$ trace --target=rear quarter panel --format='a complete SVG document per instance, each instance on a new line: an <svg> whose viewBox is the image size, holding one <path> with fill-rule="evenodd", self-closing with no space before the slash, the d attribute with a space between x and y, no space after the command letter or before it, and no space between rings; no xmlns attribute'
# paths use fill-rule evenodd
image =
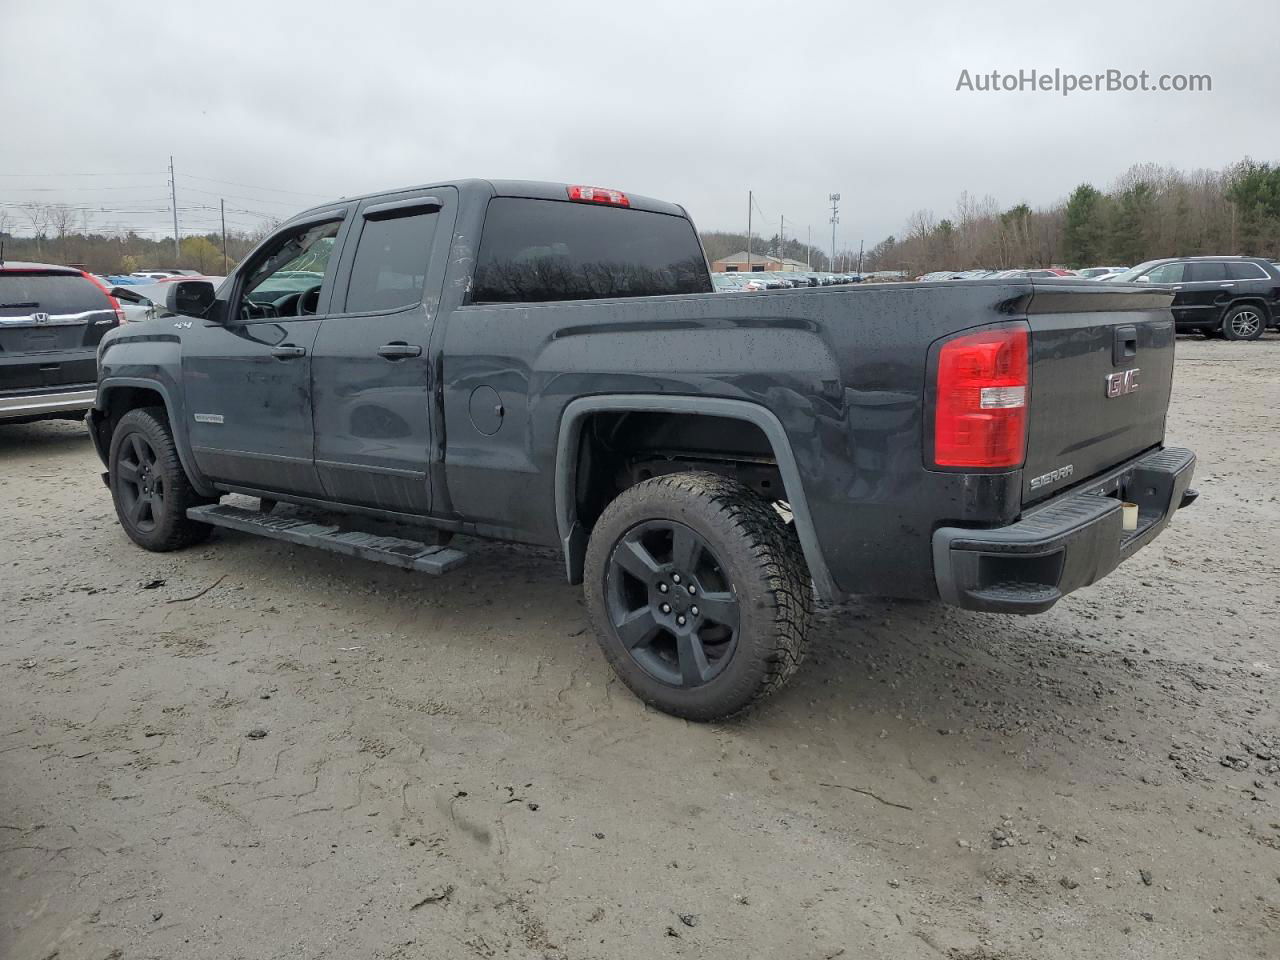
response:
<svg viewBox="0 0 1280 960"><path fill-rule="evenodd" d="M549 545L558 544L555 510L555 452L564 409L576 397L642 393L722 397L755 403L775 414L787 433L826 562L840 590L918 597L934 594L929 537L939 523L1006 523L1018 513L1019 471L975 476L927 471L922 458L923 400L929 343L961 329L1014 318L1025 305L1030 285L969 283L874 286L547 304L460 307L449 318L441 355L445 425L444 473L451 508L484 532ZM471 422L471 397L484 386L496 391L505 414L499 431L487 437Z"/></svg>

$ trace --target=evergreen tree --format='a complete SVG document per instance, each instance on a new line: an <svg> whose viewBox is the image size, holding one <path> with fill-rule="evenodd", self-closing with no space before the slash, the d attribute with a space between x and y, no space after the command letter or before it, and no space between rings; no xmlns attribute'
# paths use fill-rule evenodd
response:
<svg viewBox="0 0 1280 960"><path fill-rule="evenodd" d="M1105 229L1103 195L1089 184L1081 184L1073 191L1066 205L1063 241L1064 259L1069 267L1084 267L1097 264L1101 257Z"/></svg>

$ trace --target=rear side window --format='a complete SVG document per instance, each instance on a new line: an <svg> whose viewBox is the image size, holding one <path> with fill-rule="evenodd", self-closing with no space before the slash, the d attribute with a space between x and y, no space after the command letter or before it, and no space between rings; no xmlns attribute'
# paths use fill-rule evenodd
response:
<svg viewBox="0 0 1280 960"><path fill-rule="evenodd" d="M1203 282L1222 281L1227 279L1227 266L1221 262L1212 262L1196 261L1186 264L1185 278L1186 282Z"/></svg>
<svg viewBox="0 0 1280 960"><path fill-rule="evenodd" d="M420 211L404 215L366 218L357 244L345 306L345 312L389 311L417 305L422 301L431 249L438 220L438 211Z"/></svg>
<svg viewBox="0 0 1280 960"><path fill-rule="evenodd" d="M495 198L489 203L479 249L471 297L473 303L538 302L713 292L705 258L691 223L682 217L601 205L518 198Z"/></svg>
<svg viewBox="0 0 1280 960"><path fill-rule="evenodd" d="M55 316L113 309L106 295L94 282L79 274L56 274L14 271L0 271L0 317L26 316L38 312Z"/></svg>
<svg viewBox="0 0 1280 960"><path fill-rule="evenodd" d="M1250 262L1231 262L1226 265L1228 279L1237 280L1267 279L1268 275L1259 264Z"/></svg>

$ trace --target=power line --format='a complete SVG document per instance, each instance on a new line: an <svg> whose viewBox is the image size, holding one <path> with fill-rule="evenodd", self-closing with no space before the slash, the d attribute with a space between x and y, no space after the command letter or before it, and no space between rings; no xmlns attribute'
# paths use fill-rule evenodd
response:
<svg viewBox="0 0 1280 960"><path fill-rule="evenodd" d="M9 177L42 178L73 177L108 177L131 176L163 176L165 171L148 171L135 173L106 172L100 173L51 173L47 172L31 173L0 172L0 176Z"/></svg>
<svg viewBox="0 0 1280 960"><path fill-rule="evenodd" d="M243 200L250 202L289 206L294 209L302 209L296 201L288 200L276 200L267 198L228 194L228 193L203 190L195 187L184 187L185 191L221 198L227 198Z"/></svg>
<svg viewBox="0 0 1280 960"><path fill-rule="evenodd" d="M70 191L109 191L146 189L152 185L147 182L138 184L109 186L82 186L68 185L53 187L4 187L5 192L12 193L58 193Z"/></svg>
<svg viewBox="0 0 1280 960"><path fill-rule="evenodd" d="M259 191L291 194L323 200L328 198L320 194L296 191L281 188L265 187L234 181L230 181L190 174L184 174L180 176L216 183L241 187Z"/></svg>

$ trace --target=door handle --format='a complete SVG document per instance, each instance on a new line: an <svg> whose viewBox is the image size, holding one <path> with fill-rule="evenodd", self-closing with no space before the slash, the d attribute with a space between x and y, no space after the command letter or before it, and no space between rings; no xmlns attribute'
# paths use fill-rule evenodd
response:
<svg viewBox="0 0 1280 960"><path fill-rule="evenodd" d="M289 344L285 344L272 348L271 352L272 356L278 359L284 360L304 357L307 350L303 347Z"/></svg>
<svg viewBox="0 0 1280 960"><path fill-rule="evenodd" d="M1229 283L1225 283L1219 284L1223 288L1230 288L1236 285L1232 282L1227 282Z"/></svg>
<svg viewBox="0 0 1280 960"><path fill-rule="evenodd" d="M404 342L393 342L380 347L377 352L379 356L392 361L408 358L422 356L422 346L408 344Z"/></svg>

